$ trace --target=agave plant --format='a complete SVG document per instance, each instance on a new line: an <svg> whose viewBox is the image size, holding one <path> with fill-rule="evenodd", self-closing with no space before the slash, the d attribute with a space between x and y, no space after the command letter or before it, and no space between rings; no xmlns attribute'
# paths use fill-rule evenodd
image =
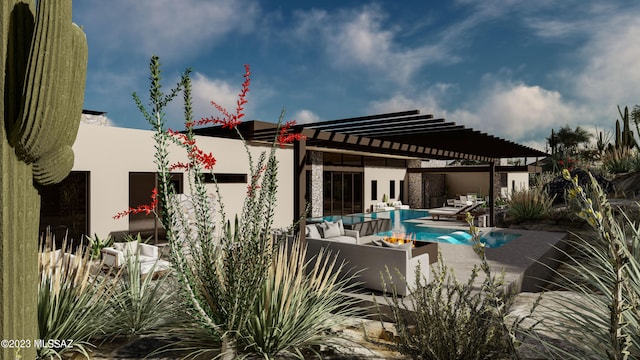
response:
<svg viewBox="0 0 640 360"><path fill-rule="evenodd" d="M100 259L102 249L103 249L112 245L114 241L112 236L108 235L106 238L102 239L96 234L94 234L94 237L84 236L87 238L91 256L91 259Z"/></svg>
<svg viewBox="0 0 640 360"><path fill-rule="evenodd" d="M79 246L73 250L67 245L65 237L61 249L56 249L52 236L48 231L40 245L39 265L40 279L38 290L38 321L39 339L46 341L52 340L62 345L57 347L42 347L38 349L38 357L43 358L58 358L73 352L80 353L89 359L89 352L94 345L94 339L103 333L109 318L109 300L112 296L113 286L113 278L100 274L94 276L90 253ZM73 340L64 344L60 343L61 340Z"/></svg>
<svg viewBox="0 0 640 360"><path fill-rule="evenodd" d="M138 251L134 254L126 254L126 264L123 269L123 273L117 282L116 289L110 303L113 316L109 323L107 332L110 337L123 336L136 336L152 332L161 329L169 324L174 320L171 316L174 312L175 300L169 288L168 276L165 275L154 281L152 275L155 269L155 264L146 275L141 273L141 265Z"/></svg>
<svg viewBox="0 0 640 360"><path fill-rule="evenodd" d="M336 264L336 257L327 252L322 251L308 263L306 259L307 249L298 241L294 241L289 250L287 243L280 248L269 270L247 325L241 333L239 344L243 351L262 356L266 359L285 354L292 355L300 359L304 359L303 349L315 352L314 346L331 344L336 339L329 331L337 325L344 324L347 317L361 314L354 298L349 298L343 294L355 285L347 280L338 276L345 264Z"/></svg>

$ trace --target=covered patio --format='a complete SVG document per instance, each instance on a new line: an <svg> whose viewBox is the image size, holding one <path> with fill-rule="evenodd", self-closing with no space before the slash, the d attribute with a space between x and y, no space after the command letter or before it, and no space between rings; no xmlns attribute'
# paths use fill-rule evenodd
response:
<svg viewBox="0 0 640 360"><path fill-rule="evenodd" d="M292 127L292 132L304 135L307 139L294 142L294 216L296 220L303 217L308 197L307 190L307 174L306 170L308 151L319 150L350 151L365 154L376 154L398 156L420 160L434 159L447 160L469 160L481 164L468 168L464 166L456 167L447 167L445 171L462 171L485 172L489 179L489 225L493 226L495 222L495 210L493 205L496 198L495 189L496 171L506 169L499 166L499 159L523 158L526 165L528 157L535 160L541 157L547 157L547 153L463 126L429 114L422 114L417 110L407 111L302 124ZM262 121L251 121L240 124L239 129L248 142L272 142L277 133L276 124ZM237 137L237 133L215 126L195 130L198 135L222 137ZM444 171L443 169L423 168L418 165L410 167L407 171L409 177L420 175L424 172ZM532 172L537 170L524 165L509 168Z"/></svg>

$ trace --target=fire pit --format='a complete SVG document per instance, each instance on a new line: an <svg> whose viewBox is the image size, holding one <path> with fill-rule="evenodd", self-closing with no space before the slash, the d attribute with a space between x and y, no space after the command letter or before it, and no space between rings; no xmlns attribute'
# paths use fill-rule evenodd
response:
<svg viewBox="0 0 640 360"><path fill-rule="evenodd" d="M437 262L438 256L438 242L433 242L419 241L415 240L415 235L410 233L409 234L399 233L394 233L390 236L384 237L383 240L389 243L401 245L404 244L412 243L412 257L418 256L425 253L429 253L429 263L431 264Z"/></svg>

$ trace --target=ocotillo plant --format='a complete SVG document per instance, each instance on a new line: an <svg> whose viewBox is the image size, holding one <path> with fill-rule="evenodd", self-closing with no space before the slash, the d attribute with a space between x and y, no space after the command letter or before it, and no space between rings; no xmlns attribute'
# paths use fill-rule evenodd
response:
<svg viewBox="0 0 640 360"><path fill-rule="evenodd" d="M0 307L0 334L3 339L21 339L22 343L3 345L0 358L13 359L18 352L25 359L36 358L34 339L37 339L37 313L36 306L38 277L37 262L40 201L38 187L62 181L73 167L73 154L71 146L75 140L81 115L88 53L85 35L81 29L72 23L72 0L38 0L37 12L34 0L3 0L0 5L0 88L3 92L0 102L0 151L1 155L0 196Z"/></svg>

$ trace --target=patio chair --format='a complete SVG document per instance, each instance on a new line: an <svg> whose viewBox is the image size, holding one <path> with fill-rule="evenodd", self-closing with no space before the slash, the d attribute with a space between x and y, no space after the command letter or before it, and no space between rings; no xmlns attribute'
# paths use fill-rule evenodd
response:
<svg viewBox="0 0 640 360"><path fill-rule="evenodd" d="M481 206L482 202L477 203L473 204L462 207L446 207L431 209L428 210L433 220L440 220L440 217L451 218L456 218L474 210Z"/></svg>
<svg viewBox="0 0 640 360"><path fill-rule="evenodd" d="M141 275L145 275L152 269L156 272L166 271L170 265L168 261L160 259L159 250L157 246L141 243L136 240L123 243L114 243L113 247L109 247L102 249L103 262L104 266L118 269L127 264L127 256L136 256L137 252L140 265L140 269Z"/></svg>

